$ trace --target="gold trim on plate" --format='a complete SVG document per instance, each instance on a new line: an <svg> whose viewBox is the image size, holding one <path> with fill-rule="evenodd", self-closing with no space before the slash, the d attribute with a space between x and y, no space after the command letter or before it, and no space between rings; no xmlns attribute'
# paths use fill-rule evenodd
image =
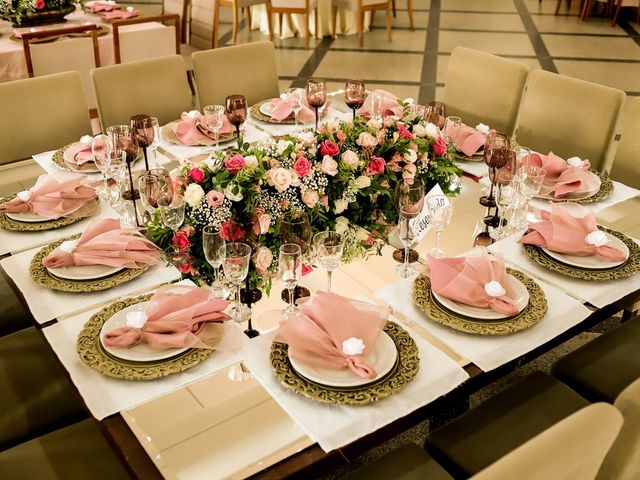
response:
<svg viewBox="0 0 640 480"><path fill-rule="evenodd" d="M614 187L613 183L606 172L602 173L591 169L590 172L598 176L601 182L600 189L596 193L589 197L582 199L559 198L549 197L536 197L542 200L546 200L558 203L568 202L577 203L592 203L602 201L608 198L613 193Z"/></svg>
<svg viewBox="0 0 640 480"><path fill-rule="evenodd" d="M39 222L22 222L10 219L4 214L0 212L0 228L10 231L21 232L37 232L55 229L76 223L85 217L62 217L54 220ZM0 203L8 202L17 196L15 194L4 198L0 198Z"/></svg>

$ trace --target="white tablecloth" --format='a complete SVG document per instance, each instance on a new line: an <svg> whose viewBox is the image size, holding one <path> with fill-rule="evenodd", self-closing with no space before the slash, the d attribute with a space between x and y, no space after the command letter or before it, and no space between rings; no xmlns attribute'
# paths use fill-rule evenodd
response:
<svg viewBox="0 0 640 480"><path fill-rule="evenodd" d="M637 196L640 195L640 190L631 187L617 181L613 181L614 189L610 197L602 201L583 204L595 212L599 211ZM550 210L550 206L554 203L549 201L540 199L531 199L530 206L544 210Z"/></svg>
<svg viewBox="0 0 640 480"><path fill-rule="evenodd" d="M464 333L452 329L430 320L415 304L412 294L413 286L413 277L388 285L377 291L376 295L410 320L422 326L441 341L463 357L473 362L484 371L490 371L528 352L552 339L589 316L591 312L579 302L551 286L542 282L538 282L546 297L548 304L548 313L540 322L529 329L505 336L483 336Z"/></svg>
<svg viewBox="0 0 640 480"><path fill-rule="evenodd" d="M319 444L322 449L327 452L348 444L400 418L448 393L467 379L469 375L450 358L416 334L409 331L419 349L420 369L415 378L404 389L393 395L374 404L359 406L329 405L312 401L281 386L272 371L269 360L270 347L275 332L247 341L241 355L243 360L258 381L308 436Z"/></svg>

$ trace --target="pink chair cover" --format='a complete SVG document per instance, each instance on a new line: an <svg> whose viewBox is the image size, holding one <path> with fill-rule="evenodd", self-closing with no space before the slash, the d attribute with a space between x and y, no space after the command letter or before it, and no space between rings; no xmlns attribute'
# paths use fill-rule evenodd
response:
<svg viewBox="0 0 640 480"><path fill-rule="evenodd" d="M63 157L64 161L70 164L80 167L88 163L94 163L91 144L84 144L80 142L75 142L68 147L64 152ZM90 166L94 168L94 165Z"/></svg>
<svg viewBox="0 0 640 480"><path fill-rule="evenodd" d="M462 257L444 257L436 258L429 255L429 274L432 290L442 296L462 304L483 308L490 308L509 317L518 313L518 308L514 301L516 295L508 278L503 260L495 256L489 255L484 247L479 247L472 250ZM504 294L499 296L492 296L485 290L485 286L491 282L498 282L504 290Z"/></svg>
<svg viewBox="0 0 640 480"><path fill-rule="evenodd" d="M93 1L89 1L84 4L84 10L88 13L106 12L122 8L122 6L114 2L95 0Z"/></svg>
<svg viewBox="0 0 640 480"><path fill-rule="evenodd" d="M382 116L385 117L390 115L394 115L401 118L403 117L403 111L402 107L398 102L398 96L390 92L381 89L377 89L369 93L369 97L366 99L364 104L361 108L357 110L356 115L367 118L371 118L370 105L370 101L371 95L376 94L382 95L384 97L383 102L383 111Z"/></svg>
<svg viewBox="0 0 640 480"><path fill-rule="evenodd" d="M173 125L174 132L179 141L186 145L210 145L214 143L215 137L214 132L208 128L203 116L198 111L193 111L196 113L183 112L181 116L181 120ZM235 131L234 127L230 124L225 115L219 135L229 134Z"/></svg>
<svg viewBox="0 0 640 480"><path fill-rule="evenodd" d="M76 266L103 265L126 268L139 268L160 262L161 252L159 248L135 229L121 229L119 220L113 219L96 219L91 221L79 239L74 251L68 252L57 249L43 259L43 266L50 268L56 268L74 265Z"/></svg>
<svg viewBox="0 0 640 480"><path fill-rule="evenodd" d="M471 156L477 153L485 145L487 134L479 131L472 127L462 124L454 127L450 127L447 133L452 138L457 150L462 152L467 156Z"/></svg>
<svg viewBox="0 0 640 480"><path fill-rule="evenodd" d="M273 98L271 101L272 108L271 119L278 122L294 117L294 112L292 108L293 102L289 100L285 100L278 98ZM302 108L298 114L298 120L302 123L309 123L315 121L315 112L307 103L306 98L304 100Z"/></svg>
<svg viewBox="0 0 640 480"><path fill-rule="evenodd" d="M228 334L239 329L231 325L210 325L215 322L221 322L232 318L222 311L229 305L227 301L213 298L208 289L184 285L166 285L159 288L145 308L147 319L141 328L126 325L106 333L103 338L104 345L114 348L130 348L142 342L159 349L188 347L221 349L221 339ZM233 341L235 350L242 345L237 336Z"/></svg>
<svg viewBox="0 0 640 480"><path fill-rule="evenodd" d="M535 152L531 154L531 164L544 168L546 173L540 193L545 196L553 195L556 198L560 198L569 193L579 193L591 191L599 186L599 180L597 181L589 174L590 162L586 159L581 167L572 167L562 158L550 152L548 156Z"/></svg>
<svg viewBox="0 0 640 480"><path fill-rule="evenodd" d="M587 235L598 230L595 214L589 209L578 204L568 203L566 204L555 204L551 206L551 212L541 211L542 221L528 225L533 231L522 237L518 242L543 247L555 252L579 256L597 255L609 261L622 261L626 259L625 253L619 249L607 246L596 246L586 242Z"/></svg>
<svg viewBox="0 0 640 480"><path fill-rule="evenodd" d="M124 10L114 10L110 11L104 11L97 14L104 20L112 20L127 19L136 17L141 14L141 10L130 10L132 11Z"/></svg>
<svg viewBox="0 0 640 480"><path fill-rule="evenodd" d="M17 197L0 205L0 212L19 213L34 213L48 219L52 219L65 216L84 217L96 211L97 203L93 201L97 198L95 190L87 185L88 181L87 177L80 174L64 172L41 175L30 190L30 200L24 201Z"/></svg>
<svg viewBox="0 0 640 480"><path fill-rule="evenodd" d="M301 311L281 324L275 340L289 344L289 354L295 359L315 367L336 370L349 368L361 378L375 378L377 374L371 364L366 358L376 344L378 336L386 323L389 312L387 308L346 298L332 293L319 292L316 296L299 301ZM364 351L358 355L348 355L343 352L343 342L351 338L360 339L364 344Z"/></svg>

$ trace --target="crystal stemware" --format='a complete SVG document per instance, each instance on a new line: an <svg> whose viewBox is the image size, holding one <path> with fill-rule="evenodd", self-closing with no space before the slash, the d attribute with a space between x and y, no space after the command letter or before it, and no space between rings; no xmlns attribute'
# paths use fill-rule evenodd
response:
<svg viewBox="0 0 640 480"><path fill-rule="evenodd" d="M298 127L299 119L298 121L299 113L303 106L305 93L304 89L300 88L290 88L285 90L281 96L283 100L289 103L294 113L295 125L295 131L298 131Z"/></svg>
<svg viewBox="0 0 640 480"><path fill-rule="evenodd" d="M172 231L172 238L176 235L177 231L184 222L186 205L182 197L175 195L171 199L167 196L161 196L158 202L161 214L161 218L164 225ZM177 246L173 246L169 255L170 262L177 266L183 265L186 256L178 250Z"/></svg>
<svg viewBox="0 0 640 480"><path fill-rule="evenodd" d="M292 243L284 243L279 250L279 261L278 266L280 279L284 283L285 287L288 291L288 297L289 303L283 315L285 318L292 314L295 314L297 310L295 303L295 289L300 281L302 268L302 253L299 245Z"/></svg>
<svg viewBox="0 0 640 480"><path fill-rule="evenodd" d="M313 239L316 256L317 260L321 267L327 271L327 291L331 293L332 272L341 264L344 245L344 239L341 235L334 231L324 231L316 234Z"/></svg>
<svg viewBox="0 0 640 480"><path fill-rule="evenodd" d="M401 206L410 205L413 210L417 210L418 215L422 209L424 204L424 185L420 182L416 180L410 185L402 181L397 184L395 190L395 195L394 199L398 216L400 216ZM417 260L419 254L410 248L414 245L409 245L409 248L399 249L394 252L394 259L403 263L397 266L396 273L401 277L412 268L406 265Z"/></svg>
<svg viewBox="0 0 640 480"><path fill-rule="evenodd" d="M303 254L308 250L312 235L312 232L308 215L305 212L299 211L289 212L281 217L279 229L280 239L283 244L288 243L298 244Z"/></svg>
<svg viewBox="0 0 640 480"><path fill-rule="evenodd" d="M211 287L213 298L222 299L226 299L230 292L222 283L219 278L219 270L222 265L223 259L221 255L221 249L226 243L219 230L215 225L208 225L203 229L202 236L202 245L204 254L207 261L212 267L214 274L214 281Z"/></svg>
<svg viewBox="0 0 640 480"><path fill-rule="evenodd" d="M232 125L236 128L237 140L237 144L240 149L243 144L240 132L240 127L245 121L247 117L247 105L246 98L242 95L234 94L226 97L225 105L227 118Z"/></svg>
<svg viewBox="0 0 640 480"><path fill-rule="evenodd" d="M163 168L154 168L142 174L138 179L138 187L140 194L141 203L147 213L153 215L158 207L159 199L168 194L173 198L173 185L170 177L167 171Z"/></svg>
<svg viewBox="0 0 640 480"><path fill-rule="evenodd" d="M139 114L131 117L130 120L130 125L139 146L143 148L145 164L145 168L148 172L149 168L148 155L147 148L151 146L155 138L155 132L151 117L145 114Z"/></svg>
<svg viewBox="0 0 640 480"><path fill-rule="evenodd" d="M225 111L225 107L222 105L208 105L203 108L203 113L204 119L208 127L214 132L215 146L217 147L219 143L219 131L222 126L224 121Z"/></svg>
<svg viewBox="0 0 640 480"><path fill-rule="evenodd" d="M111 150L111 146L109 137L103 134L100 134L93 137L91 145L94 162L96 166L103 175L103 188L100 192L100 198L107 201L109 197L107 174L109 170L109 159L110 161L109 153Z"/></svg>
<svg viewBox="0 0 640 480"><path fill-rule="evenodd" d="M427 198L427 203L429 211L430 222L436 234L436 242L435 247L431 250L430 254L435 257L440 257L445 253L439 247L440 234L449 224L451 220L453 212L453 203L449 201L445 196L438 195Z"/></svg>
<svg viewBox="0 0 640 480"><path fill-rule="evenodd" d="M314 78L308 80L306 88L307 103L315 110L315 131L318 132L319 113L319 109L325 105L327 98L327 92L325 80Z"/></svg>
<svg viewBox="0 0 640 480"><path fill-rule="evenodd" d="M351 79L346 82L344 95L345 103L353 111L353 118L355 121L356 115L356 111L363 106L365 99L365 82L362 80Z"/></svg>
<svg viewBox="0 0 640 480"><path fill-rule="evenodd" d="M220 247L220 255L222 259L223 270L226 278L229 282L236 286L235 298L235 304L231 311L234 321L239 323L243 321L245 317L243 307L240 296L240 289L248 274L251 255L251 247L244 243L236 242L232 242Z"/></svg>
<svg viewBox="0 0 640 480"><path fill-rule="evenodd" d="M109 150L107 154L108 160L107 159L108 166L106 174L106 177L113 179L115 183L115 189L110 188L108 180L106 185L108 190L108 201L110 206L119 212L120 210L120 191L126 175L126 155L124 151Z"/></svg>
<svg viewBox="0 0 640 480"><path fill-rule="evenodd" d="M485 164L490 168L490 177L496 169L503 167L507 160L506 153L508 147L508 139L506 135L494 132L492 132L487 137L483 152ZM488 208L495 207L495 200L493 197L494 184L492 180L489 195L480 197L480 204Z"/></svg>
<svg viewBox="0 0 640 480"><path fill-rule="evenodd" d="M444 103L435 101L427 104L425 112L425 120L429 123L435 124L438 128L443 129L445 125L446 113L446 107Z"/></svg>
<svg viewBox="0 0 640 480"><path fill-rule="evenodd" d="M447 116L445 122L444 135L446 140L449 142L453 142L453 133L458 130L461 124L461 117L457 116Z"/></svg>

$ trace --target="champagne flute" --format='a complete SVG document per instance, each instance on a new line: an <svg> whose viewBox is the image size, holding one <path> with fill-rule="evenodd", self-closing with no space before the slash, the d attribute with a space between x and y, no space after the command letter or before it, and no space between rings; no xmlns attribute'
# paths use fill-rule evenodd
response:
<svg viewBox="0 0 640 480"><path fill-rule="evenodd" d="M498 208L498 219L497 226L490 230L490 234L494 240L498 240L504 237L507 231L505 227L508 222L506 218L506 212L510 205L512 205L515 199L516 189L513 184L515 177L515 173L505 170L504 170L497 173L496 184L497 182L498 188L496 197Z"/></svg>
<svg viewBox="0 0 640 480"><path fill-rule="evenodd" d="M229 296L229 291L222 283L219 278L219 270L222 265L223 259L221 255L221 249L226 243L219 230L215 225L208 225L203 229L202 240L203 251L206 259L213 269L214 273L214 282L211 288L213 297L219 299L225 299Z"/></svg>
<svg viewBox="0 0 640 480"><path fill-rule="evenodd" d="M431 250L430 254L435 257L441 257L444 253L439 247L440 234L449 224L451 220L453 212L453 204L447 200L445 196L438 195L427 198L427 202L430 218L430 222L436 233L436 242L435 247Z"/></svg>
<svg viewBox="0 0 640 480"><path fill-rule="evenodd" d="M383 116L383 108L385 96L379 93L373 92L370 95L370 112L371 118L377 121L381 121Z"/></svg>
<svg viewBox="0 0 640 480"><path fill-rule="evenodd" d="M303 106L304 96L304 89L300 88L290 88L285 90L282 95L283 99L289 103L294 113L295 125L295 130L297 131L299 122L298 117L301 110Z"/></svg>
<svg viewBox="0 0 640 480"><path fill-rule="evenodd" d="M251 254L251 247L247 244L236 242L232 242L220 247L219 251L222 258L222 265L225 276L229 282L236 286L235 298L236 296L235 304L232 310L233 320L239 323L243 321L245 316L243 307L240 296L240 290L241 286L248 274Z"/></svg>
<svg viewBox="0 0 640 480"><path fill-rule="evenodd" d="M247 115L247 105L246 98L242 95L234 94L226 97L225 105L227 118L232 125L236 127L237 141L238 148L241 148L243 142L240 133L240 127L246 119Z"/></svg>
<svg viewBox="0 0 640 480"><path fill-rule="evenodd" d="M419 212L410 204L400 206L399 217L399 234L400 240L404 246L404 259L403 268L398 273L400 277L407 278L413 275L415 271L411 266L409 262L409 250L415 239L415 229L412 220L416 218Z"/></svg>
<svg viewBox="0 0 640 480"><path fill-rule="evenodd" d="M326 84L325 80L314 78L308 80L306 88L307 102L315 111L315 131L318 132L319 112L320 108L325 105L327 98Z"/></svg>
<svg viewBox="0 0 640 480"><path fill-rule="evenodd" d="M281 280L284 284L289 293L288 296L289 302L288 306L285 310L283 315L285 318L297 312L297 308L295 304L295 290L300 280L302 268L302 253L299 245L292 243L286 243L280 246L279 255L279 275Z"/></svg>
<svg viewBox="0 0 640 480"><path fill-rule="evenodd" d="M124 181L126 170L126 155L124 151L109 150L107 154L108 160L107 159L108 167L106 176L113 179L116 185L115 189L110 188L107 181L106 185L108 189L108 199L109 205L117 211L120 211L120 193L121 185Z"/></svg>
<svg viewBox="0 0 640 480"><path fill-rule="evenodd" d="M154 163L154 167L158 167L158 161L157 154L158 145L161 139L161 133L159 121L157 117L150 117L152 126L154 131L154 139L151 148L152 148Z"/></svg>
<svg viewBox="0 0 640 480"><path fill-rule="evenodd" d="M172 238L176 235L177 231L184 222L185 212L185 203L183 198L177 195L172 198L167 196L163 196L157 201L160 208L162 223L172 231ZM169 259L174 265L179 266L184 262L185 256L180 252L176 246L173 246Z"/></svg>
<svg viewBox="0 0 640 480"><path fill-rule="evenodd" d="M326 270L328 282L327 290L330 294L331 290L332 272L341 264L344 245L344 240L341 235L334 231L324 231L316 234L313 239L314 245L316 252L316 257L322 268Z"/></svg>
<svg viewBox="0 0 640 480"><path fill-rule="evenodd" d="M215 142L215 146L218 147L219 141L219 131L222 126L224 121L225 111L225 107L222 105L208 105L203 108L203 113L205 121L207 125L214 133Z"/></svg>
<svg viewBox="0 0 640 480"><path fill-rule="evenodd" d="M447 116L445 122L444 136L447 142L453 142L453 134L458 130L461 125L461 117L457 116Z"/></svg>
<svg viewBox="0 0 640 480"><path fill-rule="evenodd" d="M107 200L109 196L108 188L107 173L109 169L109 159L110 161L109 153L111 150L111 146L109 137L103 134L100 134L93 137L91 145L94 162L96 166L103 175L103 188L100 193L100 198Z"/></svg>
<svg viewBox="0 0 640 480"><path fill-rule="evenodd" d="M150 116L145 114L140 114L130 117L130 125L139 146L143 148L145 164L145 170L149 170L148 156L147 149L153 143L155 136L155 132L152 121Z"/></svg>
<svg viewBox="0 0 640 480"><path fill-rule="evenodd" d="M394 201L395 200L396 209L399 216L402 205L411 205L418 213L422 210L424 203L424 185L420 182L414 179L414 183L410 185L402 181L396 184ZM394 259L405 264L417 260L417 252L410 248L408 249L394 251ZM407 267L403 265L397 265L396 272L399 276L403 276L403 272L407 271Z"/></svg>
<svg viewBox="0 0 640 480"><path fill-rule="evenodd" d="M117 151L124 151L126 155L126 160L129 179L129 187L122 196L124 200L130 200L133 204L133 213L135 217L135 224L139 226L136 201L139 197L139 193L135 189L131 167L132 162L137 158L138 150L137 138L133 133L131 127L124 125L115 125L107 128L107 134L109 135L113 149Z"/></svg>
<svg viewBox="0 0 640 480"><path fill-rule="evenodd" d="M309 217L305 212L301 211L297 212L290 212L281 218L279 227L280 239L283 244L288 243L293 243L299 246L303 255L308 249L312 234Z"/></svg>
<svg viewBox="0 0 640 480"><path fill-rule="evenodd" d="M357 80L353 79L347 81L345 87L344 97L346 105L353 111L353 121L356 117L356 111L363 106L365 99L365 82L362 80Z"/></svg>

